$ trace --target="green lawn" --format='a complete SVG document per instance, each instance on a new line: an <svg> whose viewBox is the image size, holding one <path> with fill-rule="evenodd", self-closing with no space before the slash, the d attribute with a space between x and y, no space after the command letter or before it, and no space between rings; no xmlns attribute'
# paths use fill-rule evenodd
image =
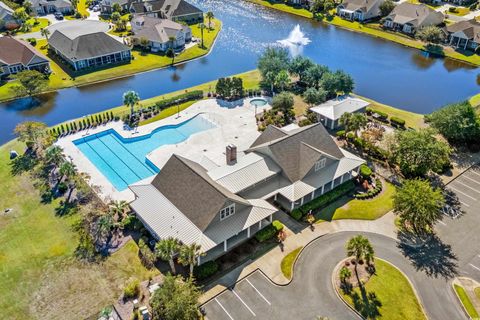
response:
<svg viewBox="0 0 480 320"><path fill-rule="evenodd" d="M478 94L474 96L469 99L470 104L474 107L476 107L480 106L480 94Z"/></svg>
<svg viewBox="0 0 480 320"><path fill-rule="evenodd" d="M41 31L39 30L46 27L50 24L48 19L44 18L31 18L25 22L32 27L31 28L29 31L25 32L16 32L17 35L28 33ZM34 23L37 22L37 24Z"/></svg>
<svg viewBox="0 0 480 320"><path fill-rule="evenodd" d="M197 101L189 101L184 103L183 103L178 106L174 106L167 108L163 110L157 115L153 117L143 121L139 124L140 126L144 125L163 119L171 116L175 114L179 111L182 111L189 107Z"/></svg>
<svg viewBox="0 0 480 320"><path fill-rule="evenodd" d="M87 5L86 0L79 0L77 5L77 9L80 14L82 14L83 17L88 17L90 15L88 11L87 10Z"/></svg>
<svg viewBox="0 0 480 320"><path fill-rule="evenodd" d="M281 262L281 270L283 274L286 278L290 280L292 278L293 268L293 264L295 261L300 252L303 247L299 247L291 252L285 256L284 257Z"/></svg>
<svg viewBox="0 0 480 320"><path fill-rule="evenodd" d="M126 76L141 72L165 67L171 65L172 59L164 55L149 53L144 53L137 50L132 50L133 60L127 64L110 66L93 71L87 72L73 72L65 65L56 59L51 62L52 73L49 80L49 90L55 90L63 88L82 85ZM207 54L212 47L217 36L221 29L221 21L217 19L213 19L211 23L215 26L213 30L204 30L204 41L205 49L198 46L191 47L175 57L175 63L183 62L197 58ZM15 94L10 88L14 83L10 82L0 86L0 101L14 98ZM45 39L37 41L37 48L51 59L53 58L48 53L47 43ZM193 37L200 37L201 32L198 25L191 26Z"/></svg>
<svg viewBox="0 0 480 320"><path fill-rule="evenodd" d="M363 293L356 287L351 294L347 295L342 293L343 299L363 315L369 319L409 320L414 320L427 319L419 302L409 282L401 272L397 268L385 261L376 258L375 262L376 272L368 281L365 285L365 290Z"/></svg>
<svg viewBox="0 0 480 320"><path fill-rule="evenodd" d="M480 287L476 287L474 291L476 296L479 301L480 301Z"/></svg>
<svg viewBox="0 0 480 320"><path fill-rule="evenodd" d="M343 219L375 220L393 209L393 196L395 193L395 186L387 182L383 182L384 186L384 189L380 195L372 199L366 200L358 200L347 197L343 197L332 203L323 209L315 215L318 220L317 222L329 221Z"/></svg>
<svg viewBox="0 0 480 320"><path fill-rule="evenodd" d="M2 191L0 195L0 213L6 208L13 208L12 212L6 215L0 214L0 305L3 319L62 319L84 318L97 311L117 298L126 279L134 275L145 280L151 272L143 268L137 254L138 248L134 242L129 243L102 263L96 264L84 264L77 262L73 255L78 241L76 232L71 229L78 219L78 215L63 217L56 216L55 211L58 201L47 204L40 203L40 198L29 175L12 176L9 157L9 151L13 149L21 153L24 147L22 143L12 141L0 147L0 181L2 181Z"/></svg>
<svg viewBox="0 0 480 320"><path fill-rule="evenodd" d="M471 318L476 319L480 317L479 313L477 311L471 301L467 293L464 288L459 285L455 284L454 287L458 297L469 315Z"/></svg>
<svg viewBox="0 0 480 320"><path fill-rule="evenodd" d="M452 12L448 10L445 11L445 14L449 15L464 16L470 13L470 9L465 7L456 7L456 11L454 12Z"/></svg>
<svg viewBox="0 0 480 320"><path fill-rule="evenodd" d="M313 18L313 16L312 12L303 8L296 8L292 6L288 5L281 1L277 1L255 0L247 0L250 2L258 4L267 7L293 14L308 18Z"/></svg>

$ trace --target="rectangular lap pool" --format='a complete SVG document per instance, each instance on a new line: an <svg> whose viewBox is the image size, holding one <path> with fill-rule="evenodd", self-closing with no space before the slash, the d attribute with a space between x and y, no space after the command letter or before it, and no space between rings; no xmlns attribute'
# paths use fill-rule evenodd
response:
<svg viewBox="0 0 480 320"><path fill-rule="evenodd" d="M119 191L125 190L129 185L153 175L159 172L158 168L146 158L146 155L152 151L164 145L180 143L185 140L191 135L208 129L215 128L214 124L200 115L179 124L163 126L155 129L149 134L132 138L124 138L114 130L110 129L105 131L78 139L73 142L82 152L111 183Z"/></svg>

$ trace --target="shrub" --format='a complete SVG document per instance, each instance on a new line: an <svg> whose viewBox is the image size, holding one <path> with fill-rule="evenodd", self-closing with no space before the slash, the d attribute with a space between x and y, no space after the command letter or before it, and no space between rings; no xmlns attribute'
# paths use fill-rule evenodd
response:
<svg viewBox="0 0 480 320"><path fill-rule="evenodd" d="M213 260L200 265L201 266L195 266L194 271L194 275L197 280L203 280L211 276L217 272L219 268L219 266L217 262Z"/></svg>
<svg viewBox="0 0 480 320"><path fill-rule="evenodd" d="M284 226L279 220L274 220L272 223L272 225L276 230L278 232L282 230L283 230Z"/></svg>
<svg viewBox="0 0 480 320"><path fill-rule="evenodd" d="M353 132L349 132L346 134L346 138L349 140L353 140L355 138L355 134Z"/></svg>
<svg viewBox="0 0 480 320"><path fill-rule="evenodd" d="M299 121L298 125L301 127L302 127L312 124L312 121L309 119L303 119Z"/></svg>
<svg viewBox="0 0 480 320"><path fill-rule="evenodd" d="M360 175L365 179L369 179L372 174L372 170L366 165L362 164L360 167Z"/></svg>
<svg viewBox="0 0 480 320"><path fill-rule="evenodd" d="M378 110L372 109L369 111L373 114L375 114L379 117L378 118L385 120L388 118L388 114L384 112Z"/></svg>
<svg viewBox="0 0 480 320"><path fill-rule="evenodd" d="M397 117L392 116L390 119L391 124L395 126L404 127L405 125L405 120L402 119Z"/></svg>
<svg viewBox="0 0 480 320"><path fill-rule="evenodd" d="M358 137L353 139L353 143L356 148L361 149L363 148L365 144L365 140L361 139L363 138Z"/></svg>
<svg viewBox="0 0 480 320"><path fill-rule="evenodd" d="M345 135L345 130L340 130L336 132L336 136L338 137L342 137L342 139Z"/></svg>
<svg viewBox="0 0 480 320"><path fill-rule="evenodd" d="M140 284L138 279L130 279L126 284L124 290L124 298L128 299L135 298L137 297L140 291Z"/></svg>
<svg viewBox="0 0 480 320"><path fill-rule="evenodd" d="M58 189L57 189L60 194L61 194L65 193L68 189L68 187L66 183L62 182L61 181L58 185Z"/></svg>
<svg viewBox="0 0 480 320"><path fill-rule="evenodd" d="M193 91L182 94L168 99L164 99L160 101L156 102L155 107L161 110L162 110L171 106L183 103L189 101L202 99L203 97L203 91L199 90L195 90L197 91Z"/></svg>
<svg viewBox="0 0 480 320"><path fill-rule="evenodd" d="M260 242L264 242L270 239L276 235L277 231L275 227L271 224L262 229L256 233L255 238Z"/></svg>
<svg viewBox="0 0 480 320"><path fill-rule="evenodd" d="M448 11L452 13L457 13L458 11L456 7L449 7Z"/></svg>
<svg viewBox="0 0 480 320"><path fill-rule="evenodd" d="M26 40L33 46L36 46L37 42L38 41L34 38L30 38Z"/></svg>
<svg viewBox="0 0 480 320"><path fill-rule="evenodd" d="M346 182L326 193L301 206L299 209L303 214L303 215L307 214L311 209L312 211L327 205L335 200L340 197L353 191L355 187L354 183L350 180L351 181Z"/></svg>
<svg viewBox="0 0 480 320"><path fill-rule="evenodd" d="M295 220L299 221L303 216L303 214L301 210L299 209L294 209L291 213L291 215Z"/></svg>

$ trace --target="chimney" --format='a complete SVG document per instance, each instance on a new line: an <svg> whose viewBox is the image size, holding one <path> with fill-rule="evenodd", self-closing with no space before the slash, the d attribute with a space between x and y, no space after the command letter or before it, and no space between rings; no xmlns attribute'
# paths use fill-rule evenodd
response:
<svg viewBox="0 0 480 320"><path fill-rule="evenodd" d="M237 148L235 145L231 144L230 144L226 146L226 161L227 165L232 165L236 163L237 161Z"/></svg>

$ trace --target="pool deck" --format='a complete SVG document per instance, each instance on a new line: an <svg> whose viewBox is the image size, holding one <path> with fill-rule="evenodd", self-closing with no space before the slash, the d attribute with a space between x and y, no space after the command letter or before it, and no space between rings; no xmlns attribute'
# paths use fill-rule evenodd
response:
<svg viewBox="0 0 480 320"><path fill-rule="evenodd" d="M216 127L211 129L194 134L181 143L161 146L147 155L148 159L159 168L163 167L172 154L178 154L195 161L199 162L208 169L225 164L225 147L229 144L235 144L240 156L260 134L257 130L255 118L255 107L248 102L252 99L245 99L232 103L220 102L215 99L206 99L198 102L176 115L139 127L134 130L126 130L122 121L108 123L86 131L82 131L59 139L56 144L63 148L65 155L73 161L79 171L89 176L89 183L99 195L102 200L108 203L113 200L125 200L129 202L134 200L134 194L128 189L119 192L110 182L89 160L76 146L73 141L89 135L98 133L106 130L113 129L125 138L130 138L148 134L158 127L178 124L188 120L200 114L204 118L214 123ZM148 184L155 176L151 176L134 184ZM257 107L257 114L264 108L270 108L269 104L262 108Z"/></svg>

